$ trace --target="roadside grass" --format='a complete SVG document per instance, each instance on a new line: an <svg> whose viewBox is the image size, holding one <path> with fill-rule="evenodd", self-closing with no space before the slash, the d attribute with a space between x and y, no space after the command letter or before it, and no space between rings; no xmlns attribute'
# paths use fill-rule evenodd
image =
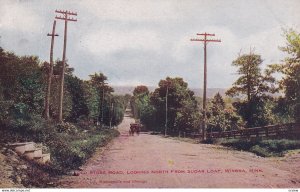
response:
<svg viewBox="0 0 300 192"><path fill-rule="evenodd" d="M166 137L174 140L177 140L190 143L194 144L198 144L201 142L199 140L187 137L174 137L168 136Z"/></svg>
<svg viewBox="0 0 300 192"><path fill-rule="evenodd" d="M79 133L75 136L76 135L58 134L55 140L48 140L46 143L49 145L52 157L53 166L58 170L68 171L77 168L86 162L87 159L90 158L95 151L97 147L101 147L106 145L110 140L119 135L118 131L114 129L106 129L102 130L95 130L85 133Z"/></svg>
<svg viewBox="0 0 300 192"><path fill-rule="evenodd" d="M259 156L266 157L278 157L283 156L291 150L300 149L300 141L298 140L291 140L287 139L273 140L270 139L266 140L257 140L237 139L217 139L213 141L213 144L219 144L224 146L233 148L234 149L247 151L252 152Z"/></svg>
<svg viewBox="0 0 300 192"><path fill-rule="evenodd" d="M84 128L75 124L68 123L56 124L54 122L46 121L40 117L35 117L25 120L20 119L12 121L8 124L2 127L0 131L1 136L0 143L32 141L38 143L42 143L48 147L51 154L51 164L43 168L54 175L67 173L69 171L77 168L86 162L86 161L95 151L97 147L105 146L110 140L119 135L118 131L114 129L102 129L92 126Z"/></svg>
<svg viewBox="0 0 300 192"><path fill-rule="evenodd" d="M298 140L282 139L277 140L273 139L264 140L260 139L254 139L250 140L246 139L229 139L221 138L223 139L218 139L212 140L205 142L205 144L209 144L220 145L224 146L229 147L235 150L239 150L248 151L253 153L259 156L266 157L281 157L287 154L287 155L296 153L300 153L300 141ZM181 137L177 137L167 136L167 138L195 144L204 143L197 139L193 139L188 137L185 138ZM163 135L160 136L164 137Z"/></svg>
<svg viewBox="0 0 300 192"><path fill-rule="evenodd" d="M184 137L180 137L179 139L178 137L178 140L191 143L195 144L199 144L201 142L197 139L189 138L188 137L182 138Z"/></svg>

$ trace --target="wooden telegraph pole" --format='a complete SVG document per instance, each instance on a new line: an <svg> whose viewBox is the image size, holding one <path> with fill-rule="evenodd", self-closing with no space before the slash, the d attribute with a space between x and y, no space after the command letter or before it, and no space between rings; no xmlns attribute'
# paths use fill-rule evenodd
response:
<svg viewBox="0 0 300 192"><path fill-rule="evenodd" d="M103 81L102 84L102 93L101 108L101 127L103 127L103 121L104 119L103 120L104 116L104 104L105 90L105 85L106 85L108 84Z"/></svg>
<svg viewBox="0 0 300 192"><path fill-rule="evenodd" d="M168 123L168 98L169 88L171 84L171 82L167 80L166 87L167 85L166 94L166 101L165 105L166 103L165 108L166 112L165 117L165 131L164 135L166 136L167 135Z"/></svg>
<svg viewBox="0 0 300 192"><path fill-rule="evenodd" d="M205 32L200 34L197 33L197 35L202 36L204 36L204 39L191 39L191 41L200 41L204 42L204 82L203 99L203 108L204 116L202 130L202 139L205 140L206 140L206 136L207 122L206 105L206 98L207 80L207 50L206 50L208 42L221 42L221 40L217 39L207 39L207 36L215 36L215 34L210 34Z"/></svg>
<svg viewBox="0 0 300 192"><path fill-rule="evenodd" d="M53 72L53 56L54 40L55 36L58 36L58 34L55 34L56 20L54 20L53 25L52 33L50 35L48 32L47 36L51 36L51 40L50 57L50 64L48 73L47 86L46 94L45 99L45 105L44 118L48 120L50 116L49 113L50 96L51 92L51 83Z"/></svg>
<svg viewBox="0 0 300 192"><path fill-rule="evenodd" d="M167 135L168 123L167 124L168 120L168 90L169 88L167 84L166 97L166 104L165 109L166 107L165 121L165 135L164 133L165 137Z"/></svg>
<svg viewBox="0 0 300 192"><path fill-rule="evenodd" d="M110 123L110 129L112 126L112 121L114 113L114 101L111 101L111 96L110 99L110 114L109 112L110 116L109 114L110 118L109 121L110 119L109 125Z"/></svg>
<svg viewBox="0 0 300 192"><path fill-rule="evenodd" d="M62 20L66 21L65 22L64 35L64 39L63 56L62 67L61 71L60 84L59 103L59 109L58 122L62 122L63 120L62 109L63 103L63 99L64 81L64 76L66 61L66 53L67 35L67 25L68 21L72 21L76 22L77 20L78 19L70 18L69 15L77 16L77 13L68 11L55 10L56 13L59 13L63 15L64 16L57 16L54 18Z"/></svg>

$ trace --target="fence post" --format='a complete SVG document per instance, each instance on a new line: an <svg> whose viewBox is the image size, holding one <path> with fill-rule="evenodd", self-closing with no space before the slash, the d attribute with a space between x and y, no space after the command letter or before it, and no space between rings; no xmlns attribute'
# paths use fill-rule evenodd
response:
<svg viewBox="0 0 300 192"><path fill-rule="evenodd" d="M287 134L288 138L292 138L293 136L293 128L294 128L293 124L288 124L287 127Z"/></svg>
<svg viewBox="0 0 300 192"><path fill-rule="evenodd" d="M246 130L247 134L247 138L250 139L251 135L249 129Z"/></svg>
<svg viewBox="0 0 300 192"><path fill-rule="evenodd" d="M268 138L269 134L268 132L268 128L266 126L265 129L266 138Z"/></svg>
<svg viewBox="0 0 300 192"><path fill-rule="evenodd" d="M276 132L276 138L279 138L279 125L277 125L275 126Z"/></svg>

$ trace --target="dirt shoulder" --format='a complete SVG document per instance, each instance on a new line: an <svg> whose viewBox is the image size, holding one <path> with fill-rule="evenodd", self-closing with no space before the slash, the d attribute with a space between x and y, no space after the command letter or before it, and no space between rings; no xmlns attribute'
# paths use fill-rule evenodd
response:
<svg viewBox="0 0 300 192"><path fill-rule="evenodd" d="M16 153L3 147L1 147L0 152L0 188L22 188L25 186L22 184L22 180L27 176L26 172L27 166L18 156Z"/></svg>
<svg viewBox="0 0 300 192"><path fill-rule="evenodd" d="M296 153L282 158L262 158L251 153L232 150L218 146L202 144L195 144L148 134L141 134L138 136L128 136L129 124L134 120L129 117L125 117L119 128L121 135L105 148L99 149L89 161L83 166L79 176L66 176L60 182L60 187L79 187L83 188L96 187L105 187L114 188L118 187L127 188L131 187L140 188L183 187L212 188L216 188L220 187L224 188L231 187L237 188L241 187L246 188L283 188L300 187L300 154Z"/></svg>

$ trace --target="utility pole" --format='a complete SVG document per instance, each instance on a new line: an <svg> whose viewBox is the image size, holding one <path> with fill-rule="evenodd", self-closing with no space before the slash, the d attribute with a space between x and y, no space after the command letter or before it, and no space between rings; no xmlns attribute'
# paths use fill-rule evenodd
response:
<svg viewBox="0 0 300 192"><path fill-rule="evenodd" d="M113 111L114 113L114 102L111 102L110 109L110 128L111 128L113 116L114 115Z"/></svg>
<svg viewBox="0 0 300 192"><path fill-rule="evenodd" d="M165 110L166 108L165 121L165 135L164 133L165 137L167 135L168 123L167 125L168 119L168 94L170 83L170 81L167 81L167 85L166 83L167 87L166 92L166 103Z"/></svg>
<svg viewBox="0 0 300 192"><path fill-rule="evenodd" d="M70 18L69 15L72 15L77 16L77 13L68 11L55 10L56 14L57 13L63 14L63 18L62 16L58 16L54 17L57 19L64 20L65 21L64 36L63 56L62 67L61 71L61 75L60 80L61 80L60 84L59 99L59 109L58 122L60 122L60 124L63 120L62 110L63 104L63 100L64 82L64 76L66 61L66 53L67 35L67 25L68 21L72 21L76 22L77 20L78 19Z"/></svg>
<svg viewBox="0 0 300 192"><path fill-rule="evenodd" d="M103 126L103 122L104 110L104 103L105 89L104 91L105 87L106 84L108 84L103 81L102 84L102 94L101 109L101 128Z"/></svg>
<svg viewBox="0 0 300 192"><path fill-rule="evenodd" d="M51 40L50 57L50 64L48 72L47 87L45 98L45 107L44 116L46 120L48 120L50 116L49 113L50 98L51 90L51 83L53 72L53 54L54 42L55 36L58 36L58 34L55 34L56 20L54 20L53 25L52 32L50 35L48 32L47 36L51 36Z"/></svg>
<svg viewBox="0 0 300 192"><path fill-rule="evenodd" d="M204 32L206 33L200 33L202 34L197 33L197 35L201 36L205 36L204 37L203 39L191 39L191 41L200 41L204 42L204 81L203 98L203 108L204 116L202 128L202 139L205 140L206 140L206 136L207 122L206 105L206 98L207 80L207 52L206 47L207 49L207 44L210 42L221 42L221 40L217 39L207 39L207 36L215 36L215 34L211 34Z"/></svg>

